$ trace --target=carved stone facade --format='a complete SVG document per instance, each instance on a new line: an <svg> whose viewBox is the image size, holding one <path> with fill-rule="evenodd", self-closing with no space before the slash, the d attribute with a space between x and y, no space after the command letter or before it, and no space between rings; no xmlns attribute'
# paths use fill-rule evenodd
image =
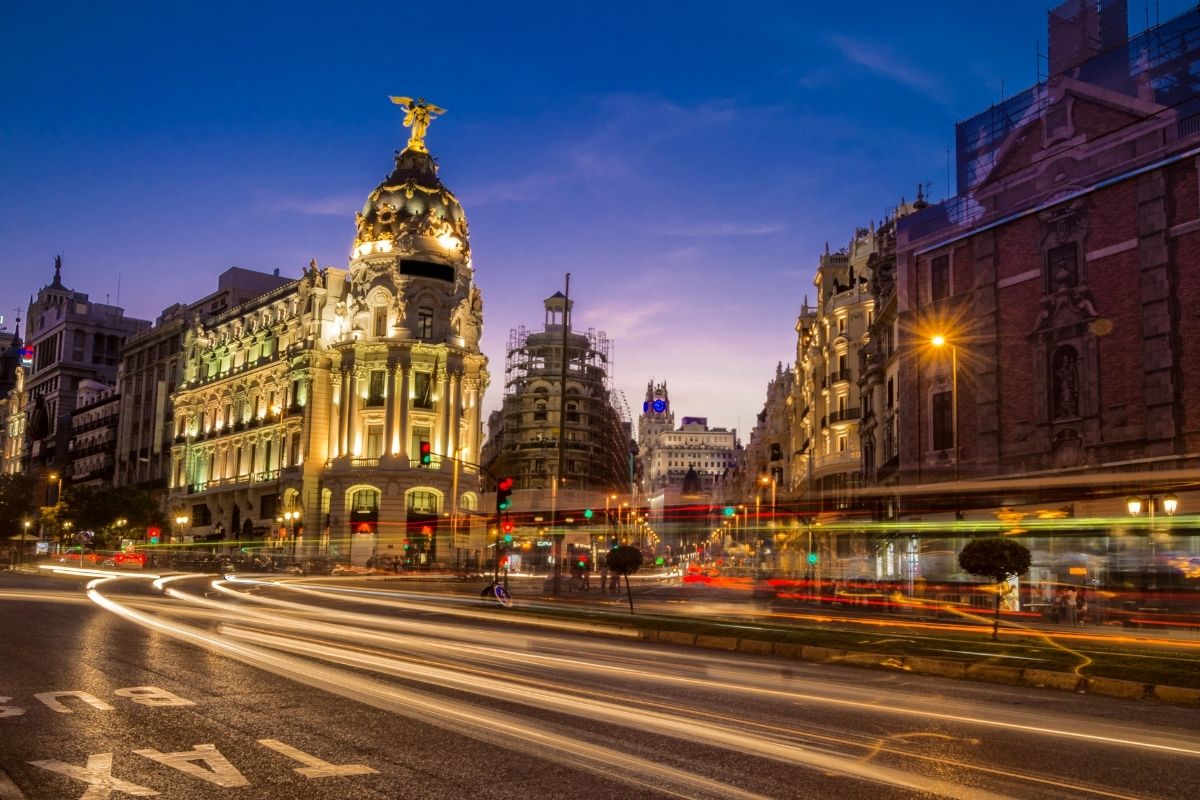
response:
<svg viewBox="0 0 1200 800"><path fill-rule="evenodd" d="M357 232L347 270L310 264L299 279L209 319L192 322L183 340L184 378L172 400L175 407L171 515L189 519L175 534L213 541L236 539L306 555L318 553L362 563L375 557L417 568L478 557L483 529L468 521L479 508L478 466L482 431L481 402L489 377L478 344L482 326L482 299L473 279L465 214L453 195L441 184L431 155L410 148L396 155L394 172L369 195L364 211L356 215ZM431 464L420 463L421 442L431 444Z"/></svg>

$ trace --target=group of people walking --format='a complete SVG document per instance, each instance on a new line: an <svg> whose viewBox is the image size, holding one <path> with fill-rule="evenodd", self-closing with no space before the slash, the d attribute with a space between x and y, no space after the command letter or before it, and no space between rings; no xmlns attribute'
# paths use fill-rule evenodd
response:
<svg viewBox="0 0 1200 800"><path fill-rule="evenodd" d="M1085 588L1081 587L1077 590L1074 586L1058 587L1054 597L1053 616L1057 623L1071 625L1082 625L1085 620L1088 607Z"/></svg>
<svg viewBox="0 0 1200 800"><path fill-rule="evenodd" d="M591 591L591 566L586 562L575 561L571 566L571 573L570 590L575 591ZM599 592L619 592L619 575L615 572L610 572L606 564L601 566L599 577Z"/></svg>

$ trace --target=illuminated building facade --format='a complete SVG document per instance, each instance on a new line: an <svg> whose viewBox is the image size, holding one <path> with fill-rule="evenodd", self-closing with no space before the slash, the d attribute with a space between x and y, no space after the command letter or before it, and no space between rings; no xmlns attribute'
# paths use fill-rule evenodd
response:
<svg viewBox="0 0 1200 800"><path fill-rule="evenodd" d="M32 349L32 361L24 378L25 406L23 472L45 473L65 467L71 431L70 418L77 405L80 381L95 380L108 385L115 383L122 346L126 339L148 328L148 321L126 317L122 309L113 305L91 302L88 295L68 289L61 281L61 259L56 257L53 281L39 291L26 314L26 342Z"/></svg>
<svg viewBox="0 0 1200 800"><path fill-rule="evenodd" d="M681 490L690 470L694 475L688 494L708 494L718 479L735 466L737 459L737 431L709 427L707 418L684 416L678 428L674 427L675 417L666 383L656 384L651 380L647 386L641 414L638 419L638 444L642 467L644 492L648 495L670 488Z"/></svg>
<svg viewBox="0 0 1200 800"><path fill-rule="evenodd" d="M473 276L466 217L456 198L439 180L435 162L417 137L395 159L395 170L370 195L356 219L357 230L347 268L309 266L301 278L189 327L183 338L183 380L175 393L170 516L188 520L174 534L198 539L237 538L305 555L317 552L359 563L382 557L415 567L454 562L464 550L481 548L483 534L464 519L479 506L478 463L481 433L481 399L488 382L485 357L479 352L483 304ZM420 442L431 444L430 464L420 463Z"/></svg>

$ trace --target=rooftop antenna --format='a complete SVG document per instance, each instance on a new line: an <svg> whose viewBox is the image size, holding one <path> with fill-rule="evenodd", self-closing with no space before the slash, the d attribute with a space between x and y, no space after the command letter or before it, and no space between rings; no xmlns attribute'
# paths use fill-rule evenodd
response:
<svg viewBox="0 0 1200 800"><path fill-rule="evenodd" d="M121 279L121 275L122 274L118 273L117 280L116 303L118 306L120 303Z"/></svg>

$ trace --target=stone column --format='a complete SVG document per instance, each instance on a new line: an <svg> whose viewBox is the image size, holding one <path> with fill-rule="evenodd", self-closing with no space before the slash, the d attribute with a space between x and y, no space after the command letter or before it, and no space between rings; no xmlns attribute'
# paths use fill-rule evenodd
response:
<svg viewBox="0 0 1200 800"><path fill-rule="evenodd" d="M447 455L457 458L462 458L458 452L461 418L461 375L457 372L450 376L449 394L450 402L448 410L448 426Z"/></svg>
<svg viewBox="0 0 1200 800"><path fill-rule="evenodd" d="M400 403L398 408L399 412L399 422L398 429L399 443L398 454L407 460L410 456L408 449L411 440L410 421L410 385L411 365L402 363L399 368Z"/></svg>
<svg viewBox="0 0 1200 800"><path fill-rule="evenodd" d="M385 457L393 455L395 451L395 429L397 400L396 371L395 365L389 361L385 375L385 391L386 395L385 414L385 425L383 453Z"/></svg>
<svg viewBox="0 0 1200 800"><path fill-rule="evenodd" d="M447 451L449 412L449 393L448 368L439 375L439 382L438 386L436 427L433 438L433 449L435 453L450 455Z"/></svg>
<svg viewBox="0 0 1200 800"><path fill-rule="evenodd" d="M361 415L359 411L359 397L361 380L359 367L355 366L350 373L349 405L346 410L347 421L347 434L346 453L353 458L355 445L359 440L360 434L359 430L361 419Z"/></svg>
<svg viewBox="0 0 1200 800"><path fill-rule="evenodd" d="M340 400L338 412L338 438L337 453L338 457L346 457L348 450L346 443L349 417L350 395L350 375L348 369L342 368L341 373Z"/></svg>
<svg viewBox="0 0 1200 800"><path fill-rule="evenodd" d="M468 459L475 463L480 463L480 412L479 381L475 378L467 378L466 382L467 388L467 416L468 420L467 445Z"/></svg>

